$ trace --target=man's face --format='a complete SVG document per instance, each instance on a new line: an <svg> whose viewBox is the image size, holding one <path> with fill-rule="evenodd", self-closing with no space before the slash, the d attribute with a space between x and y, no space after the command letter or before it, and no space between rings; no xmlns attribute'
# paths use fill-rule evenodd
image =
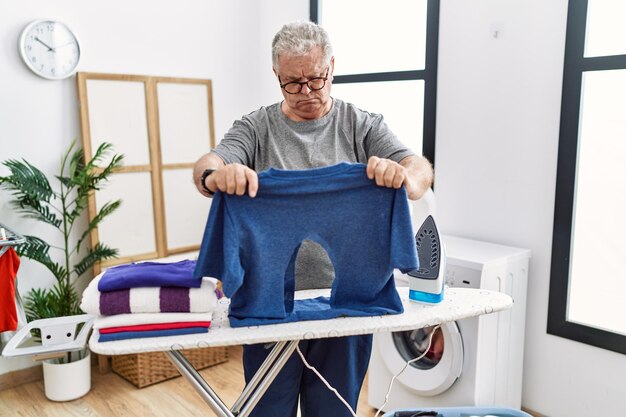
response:
<svg viewBox="0 0 626 417"><path fill-rule="evenodd" d="M334 62L334 58L331 57L330 68L324 59L321 47L316 47L303 56L280 55L278 61L279 70L273 69L282 84L296 81L302 82L319 77L325 77L328 69L328 78L323 89L313 91L305 83L299 93L289 94L283 88L281 91L285 100L282 107L283 112L291 119L299 121L322 118L330 109L332 105L332 101L330 97L331 84Z"/></svg>

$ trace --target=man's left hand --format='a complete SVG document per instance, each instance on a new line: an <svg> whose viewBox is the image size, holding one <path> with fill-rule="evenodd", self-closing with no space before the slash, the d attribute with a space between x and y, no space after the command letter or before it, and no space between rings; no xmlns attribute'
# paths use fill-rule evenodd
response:
<svg viewBox="0 0 626 417"><path fill-rule="evenodd" d="M366 169L367 177L375 181L377 185L397 189L404 185L406 189L409 199L416 200L420 198L432 184L432 168L429 162L423 157L411 156L405 158L399 163L390 160L373 156L368 161Z"/></svg>
<svg viewBox="0 0 626 417"><path fill-rule="evenodd" d="M368 178L374 180L378 186L383 186L389 188L400 188L403 184L407 176L406 169L400 164L389 159L384 159L373 156L368 159L366 171Z"/></svg>

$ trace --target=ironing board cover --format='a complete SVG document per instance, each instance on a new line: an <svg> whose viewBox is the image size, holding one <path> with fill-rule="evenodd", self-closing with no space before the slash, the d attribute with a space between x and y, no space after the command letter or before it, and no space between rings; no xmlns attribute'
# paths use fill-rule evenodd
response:
<svg viewBox="0 0 626 417"><path fill-rule="evenodd" d="M228 298L222 298L213 316L213 321L208 333L201 334L137 339L98 343L98 333L95 329L88 344L94 353L113 355L217 346L223 346L333 337L395 331L410 330L508 309L514 304L512 298L506 294L486 290L459 288L446 289L444 300L436 305L419 304L409 300L407 287L399 287L398 291L404 307L404 313L397 315L362 317L350 317L259 326L231 328L228 319ZM308 290L297 292L296 297L301 299L329 295L329 290Z"/></svg>

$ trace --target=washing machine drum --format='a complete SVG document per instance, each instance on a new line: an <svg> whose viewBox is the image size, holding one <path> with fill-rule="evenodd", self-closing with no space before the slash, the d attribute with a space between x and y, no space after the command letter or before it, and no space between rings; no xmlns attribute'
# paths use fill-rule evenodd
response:
<svg viewBox="0 0 626 417"><path fill-rule="evenodd" d="M397 381L416 394L424 396L435 396L449 389L460 376L463 365L463 345L461 335L455 322L443 323L440 328L436 330L430 347L427 354L418 361L411 362L397 379ZM422 329L380 334L375 339L384 362L391 375L395 375L405 367L406 363L422 355L427 346L432 327Z"/></svg>

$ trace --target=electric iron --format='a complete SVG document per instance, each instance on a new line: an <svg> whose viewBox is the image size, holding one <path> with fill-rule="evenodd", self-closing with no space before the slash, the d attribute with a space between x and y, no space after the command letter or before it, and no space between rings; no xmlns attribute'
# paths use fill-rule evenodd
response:
<svg viewBox="0 0 626 417"><path fill-rule="evenodd" d="M438 303L442 301L444 296L445 252L445 248L441 241L440 236L433 215L435 205L433 192L429 189L420 200L410 202L411 206L411 216L419 264L419 269L401 275L400 279L409 282L409 298L413 301L425 303Z"/></svg>

